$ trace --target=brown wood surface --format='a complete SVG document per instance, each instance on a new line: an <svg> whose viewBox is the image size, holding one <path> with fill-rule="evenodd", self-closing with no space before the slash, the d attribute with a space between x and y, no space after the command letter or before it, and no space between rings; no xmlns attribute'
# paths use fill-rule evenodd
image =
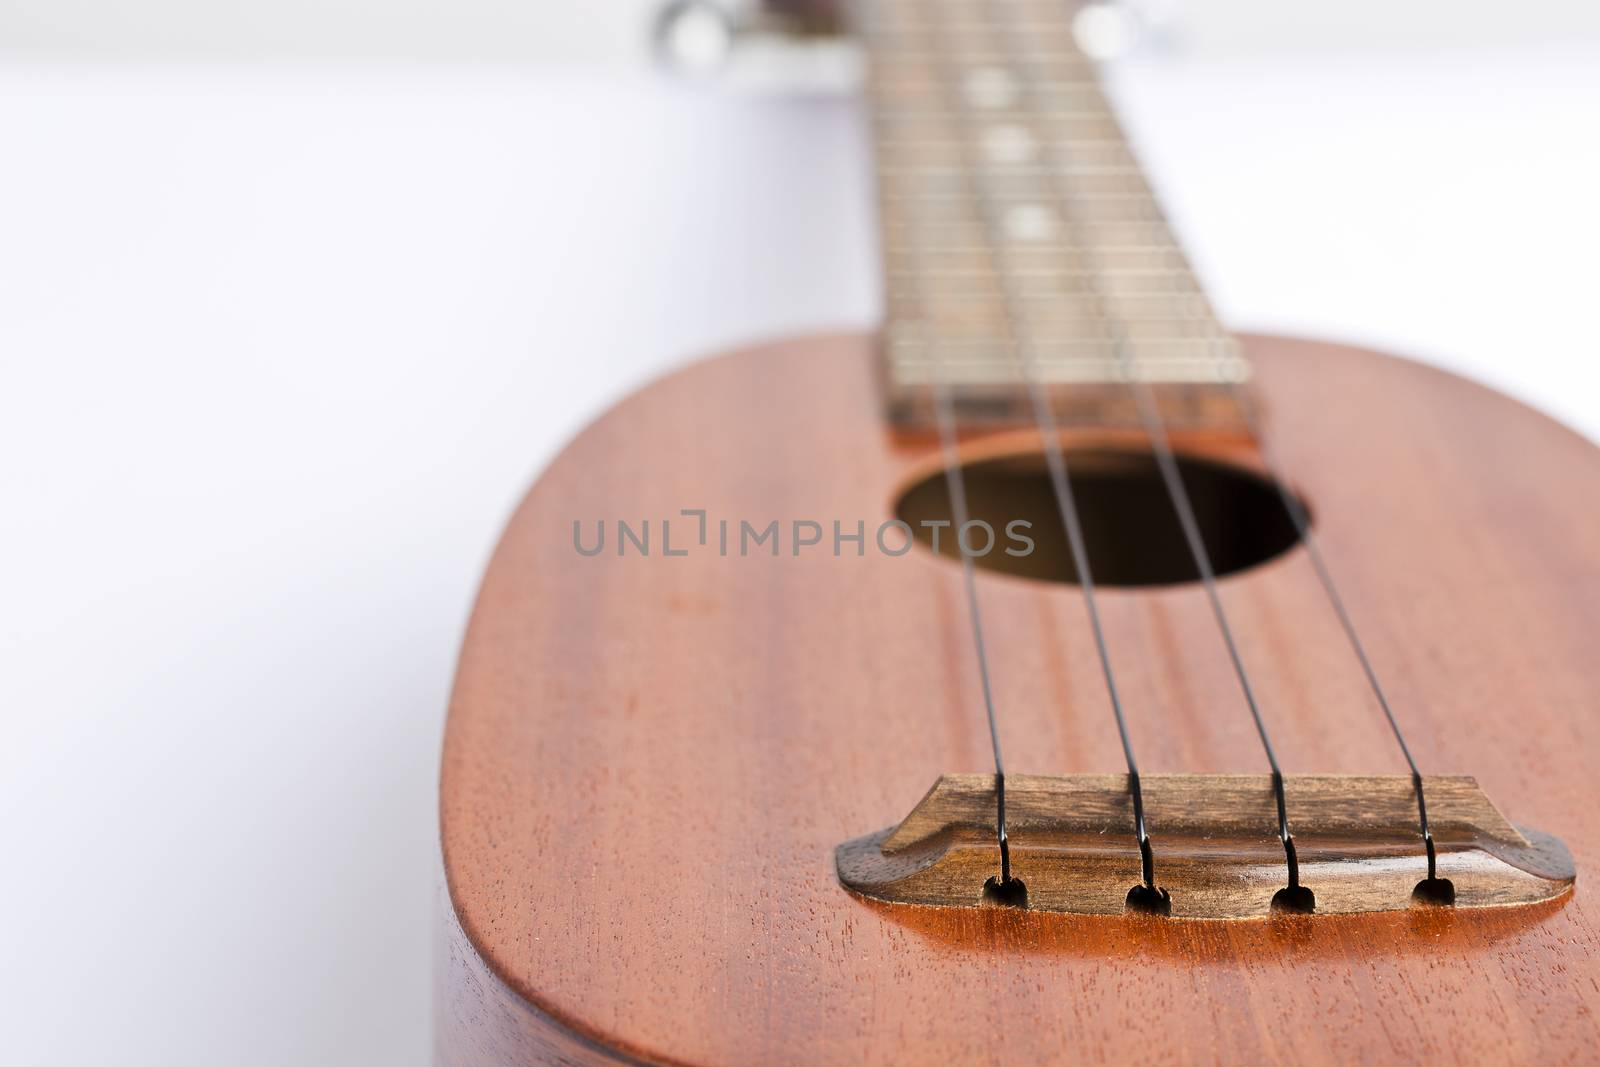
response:
<svg viewBox="0 0 1600 1067"><path fill-rule="evenodd" d="M1507 819L1561 836L1580 871L1575 895L1531 908L1298 917L1220 923L884 905L848 894L833 871L838 842L900 821L942 773L987 771L990 756L957 567L919 550L902 557L806 555L577 556L572 521L660 519L691 507L732 519L884 520L898 489L929 469L929 447L888 433L875 391L868 338L797 341L699 364L646 388L588 429L546 472L515 516L490 566L461 657L442 761L442 838L450 902L440 993L440 1061L452 1064L578 1061L603 1054L674 1063L1574 1063L1600 1060L1600 959L1584 879L1600 850L1595 784L1600 696L1600 452L1579 436L1491 392L1423 366L1323 344L1246 338L1280 456L1313 509L1327 554L1425 772L1474 775ZM1285 770L1321 774L1401 774L1402 760L1300 550L1221 584ZM1265 764L1201 591L1193 587L1104 592L1101 603L1139 757L1149 773L1261 773ZM979 577L1008 769L1015 773L1119 772L1123 763L1077 588L986 573Z"/></svg>
<svg viewBox="0 0 1600 1067"><path fill-rule="evenodd" d="M1147 895L1143 904L1182 919L1236 919L1267 916L1288 881L1286 850L1278 835L1271 775L1171 775L1143 773L1141 791L1160 902ZM1005 785L1010 870L1029 909L1082 914L1121 914L1143 875L1127 774L1042 776L1010 774ZM1408 909L1430 871L1410 776L1285 775L1300 885L1312 893L1316 913L1357 913ZM972 908L994 906L986 887L1001 877L996 830L996 777L992 774L944 775L899 825L841 843L835 854L840 881L856 892L881 901ZM1430 899L1447 898L1459 909L1542 903L1570 891L1574 871L1562 842L1534 830L1519 830L1504 819L1469 776L1430 776L1425 780L1430 830L1436 846L1436 879L1423 892Z"/></svg>

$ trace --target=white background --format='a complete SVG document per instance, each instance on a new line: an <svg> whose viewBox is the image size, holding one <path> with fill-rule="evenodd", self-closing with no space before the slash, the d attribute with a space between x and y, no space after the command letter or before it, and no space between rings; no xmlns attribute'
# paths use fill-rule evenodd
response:
<svg viewBox="0 0 1600 1067"><path fill-rule="evenodd" d="M645 3L259 3L0 0L0 915L0 1045L8 1062L32 1064L424 1064L428 1056L437 748L456 647L482 565L500 524L530 478L585 421L642 381L700 352L767 335L872 324L877 304L865 153L851 102L664 84L641 61ZM1593 253L1600 244L1600 40L1592 4L1282 4L1218 2L1177 6L1158 44L1112 71L1114 95L1223 312L1234 325L1364 341L1453 366L1519 394L1600 438Z"/></svg>

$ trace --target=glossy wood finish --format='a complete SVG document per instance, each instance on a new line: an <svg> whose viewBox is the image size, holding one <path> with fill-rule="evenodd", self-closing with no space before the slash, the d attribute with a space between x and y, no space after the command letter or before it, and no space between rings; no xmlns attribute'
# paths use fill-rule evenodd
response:
<svg viewBox="0 0 1600 1067"><path fill-rule="evenodd" d="M1188 919L1259 919L1284 902L1289 879L1286 850L1278 834L1271 775L1144 775L1140 776L1143 805L1152 844L1154 885L1144 885L1134 907ZM1007 774L1005 788L1009 865L1017 904L1036 910L1082 914L1122 914L1144 877L1127 774L1046 776ZM1322 915L1407 910L1430 873L1427 855L1418 827L1417 802L1410 776L1285 775L1287 806L1297 814L1292 826L1297 885L1312 893L1310 907ZM851 839L835 851L840 882L876 901L969 908L994 906L993 886L1003 883L996 832L997 792L994 774L944 775L899 825ZM1559 839L1510 825L1468 776L1428 776L1425 789L1437 862L1424 896L1453 903L1458 910L1544 903L1571 890L1572 860Z"/></svg>
<svg viewBox="0 0 1600 1067"><path fill-rule="evenodd" d="M578 556L572 521L659 518L702 507L715 519L885 520L897 491L935 464L927 443L894 438L883 426L868 338L797 341L699 364L645 389L592 426L545 473L513 519L489 569L463 652L446 737L440 802L449 894L464 934L441 989L441 1061L459 1065L592 1058L605 1046L648 1061L687 1063L1140 1062L1589 1063L1600 1046L1600 960L1583 876L1600 851L1593 768L1600 753L1600 675L1591 646L1600 624L1600 452L1583 439L1492 392L1418 365L1317 343L1245 338L1280 455L1317 517L1323 544L1425 772L1473 774L1508 819L1560 835L1581 872L1575 896L1529 909L1296 917L1224 923L885 906L848 894L834 876L833 847L863 830L897 823L941 773L986 771L990 757L957 567L918 550L899 558L822 552L725 558L697 546L687 557ZM1400 774L1403 762L1300 550L1221 584L1286 771ZM1182 587L1105 592L1101 602L1139 756L1148 772L1262 772L1264 761L1201 592ZM1120 772L1123 763L1077 588L980 574L1007 765L1013 773Z"/></svg>

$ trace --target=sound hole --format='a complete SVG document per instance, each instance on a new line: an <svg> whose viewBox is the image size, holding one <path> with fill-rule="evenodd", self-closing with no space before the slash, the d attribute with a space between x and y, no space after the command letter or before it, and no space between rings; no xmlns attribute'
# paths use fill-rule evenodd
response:
<svg viewBox="0 0 1600 1067"><path fill-rule="evenodd" d="M1066 454L1090 566L1097 585L1130 587L1168 585L1200 580L1155 458L1146 452L1074 449ZM994 533L992 546L981 526L970 531L966 542L978 567L1033 579L1077 584L1078 580L1043 454L1029 454L976 461L962 467L971 521L984 521ZM1299 540L1275 484L1242 468L1190 456L1179 456L1178 463L1204 543L1218 576L1240 572L1280 556ZM897 502L897 517L908 524L919 543L938 552L958 560L957 542L949 526L950 508L946 476L941 470L912 485ZM1008 529L1032 540L1031 549Z"/></svg>

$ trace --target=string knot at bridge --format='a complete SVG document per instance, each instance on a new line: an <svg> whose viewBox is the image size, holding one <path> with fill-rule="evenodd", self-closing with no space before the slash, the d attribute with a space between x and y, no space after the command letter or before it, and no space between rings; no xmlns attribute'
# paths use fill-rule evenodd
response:
<svg viewBox="0 0 1600 1067"><path fill-rule="evenodd" d="M1289 882L1276 819L1273 783L1269 775L1147 775L1142 776L1146 823L1155 849L1165 913L1178 918L1237 919L1267 916ZM1430 886L1430 856L1417 835L1414 784L1410 776L1285 776L1284 789L1297 815L1294 836L1299 884L1314 895L1315 913L1353 913L1397 910L1438 899ZM1011 872L1027 886L1026 906L1033 910L1116 915L1130 909L1130 890L1145 883L1142 853L1130 830L1133 818L1127 775L1008 776L1005 784ZM899 825L847 841L836 848L837 874L845 887L864 896L895 903L979 908L987 903L983 888L995 869L995 784L993 775L944 775ZM1457 908L1527 905L1560 897L1572 887L1576 874L1568 851L1556 837L1509 824L1469 776L1426 777L1436 880L1450 884Z"/></svg>

